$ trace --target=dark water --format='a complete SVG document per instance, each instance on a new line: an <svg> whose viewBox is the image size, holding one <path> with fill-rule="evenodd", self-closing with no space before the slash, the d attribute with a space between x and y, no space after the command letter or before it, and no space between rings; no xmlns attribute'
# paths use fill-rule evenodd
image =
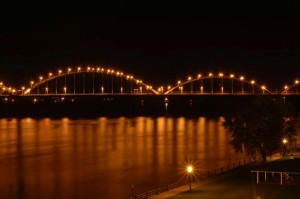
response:
<svg viewBox="0 0 300 199"><path fill-rule="evenodd" d="M235 154L228 143L230 139L228 132L221 125L222 118L212 119L201 117L192 119L161 117L157 118L145 117L128 118L124 117L116 118L107 118L103 117L96 119L85 119L71 120L67 118L56 120L46 118L38 120L28 118L22 119L0 119L0 199L28 198L33 199L66 199L129 198L131 194L131 185L135 184L135 192L140 193L158 186L164 186L176 182L184 182L183 166L188 162L197 162L197 172L200 176L206 174L210 170L244 159L245 155L241 154Z"/></svg>

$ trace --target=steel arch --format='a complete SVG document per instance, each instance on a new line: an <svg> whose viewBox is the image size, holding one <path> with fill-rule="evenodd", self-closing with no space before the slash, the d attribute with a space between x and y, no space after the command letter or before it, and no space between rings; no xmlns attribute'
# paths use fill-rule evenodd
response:
<svg viewBox="0 0 300 199"><path fill-rule="evenodd" d="M198 81L210 79L226 79L234 81L238 81L242 83L245 83L251 86L253 86L257 88L262 90L262 92L266 91L268 94L272 94L271 91L268 90L266 86L261 84L257 84L254 80L247 80L243 77L245 76L240 76L240 78L237 78L235 75L231 74L228 76L224 76L224 74L220 72L218 76L213 76L213 74L209 72L208 76L197 75L197 78L188 77L186 81L182 82L180 80L178 81L176 86L172 87L165 92L164 94L169 94L176 89L177 89L187 84L192 83Z"/></svg>
<svg viewBox="0 0 300 199"><path fill-rule="evenodd" d="M30 84L31 82L30 88L27 89L23 91L21 95L29 95L31 91L46 83L50 81L61 77L68 76L74 74L94 73L95 74L110 74L115 76L116 77L124 77L125 80L134 81L139 85L143 86L148 90L149 90L155 94L159 94L158 93L152 86L145 83L142 80L134 78L132 75L126 74L120 71L112 69L108 69L99 67L88 67L84 68L82 67L78 67L76 68L78 69L74 70L72 68L68 68L65 72L59 69L57 74L49 73L46 79L42 76L40 76L37 82L31 81Z"/></svg>

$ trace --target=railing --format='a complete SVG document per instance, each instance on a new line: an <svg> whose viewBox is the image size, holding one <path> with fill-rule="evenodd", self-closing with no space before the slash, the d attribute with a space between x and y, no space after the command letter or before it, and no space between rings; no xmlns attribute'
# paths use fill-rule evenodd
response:
<svg viewBox="0 0 300 199"><path fill-rule="evenodd" d="M130 197L130 199L145 199L153 196L158 195L163 192L164 192L177 188L179 186L178 183L172 183L174 184L170 184L165 187L159 187L155 189L144 192L145 193L137 194L135 195Z"/></svg>
<svg viewBox="0 0 300 199"><path fill-rule="evenodd" d="M207 175L203 174L203 178L208 178L214 176L232 171L235 169L248 165L254 164L255 163L260 162L260 159L255 159L257 158L251 159L249 157L249 159L233 163L224 167L217 168L211 171L207 171ZM151 190L145 192L140 194L136 194L130 197L130 199L146 199L164 192L174 189L187 184L181 184L181 185L177 183L173 183L163 187L159 187L155 189Z"/></svg>

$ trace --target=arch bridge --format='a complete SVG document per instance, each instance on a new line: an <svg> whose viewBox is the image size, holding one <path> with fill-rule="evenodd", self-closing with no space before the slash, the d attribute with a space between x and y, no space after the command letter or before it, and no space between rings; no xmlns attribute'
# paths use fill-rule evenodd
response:
<svg viewBox="0 0 300 199"><path fill-rule="evenodd" d="M242 75L238 75L231 73L225 74L221 72L217 73L197 74L193 76L189 76L177 81L173 85L156 87L146 83L142 80L134 77L134 76L115 69L99 67L94 67L90 66L84 67L79 66L75 68L68 68L65 70L59 70L55 73L50 72L46 75L41 75L35 80L30 81L28 87L23 86L20 90L15 89L0 82L0 95L19 95L23 96L38 95L44 96L51 95L142 95L146 94L151 95L254 95L271 94L292 95L296 95L300 94L300 90L299 88L300 81L296 79L293 83L282 86L282 91L278 92L271 92L266 85L257 82L253 79L249 79Z"/></svg>

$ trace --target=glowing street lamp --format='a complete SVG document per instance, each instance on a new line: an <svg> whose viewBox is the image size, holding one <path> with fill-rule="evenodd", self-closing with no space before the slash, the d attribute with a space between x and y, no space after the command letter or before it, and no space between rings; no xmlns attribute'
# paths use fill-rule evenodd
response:
<svg viewBox="0 0 300 199"><path fill-rule="evenodd" d="M244 77L242 76L241 75L240 80L242 84L242 95L244 92Z"/></svg>
<svg viewBox="0 0 300 199"><path fill-rule="evenodd" d="M296 88L296 94L298 92L298 88L299 80L295 80Z"/></svg>
<svg viewBox="0 0 300 199"><path fill-rule="evenodd" d="M223 78L224 74L223 73L219 73L219 77L221 78L221 92L222 94L224 89L223 84Z"/></svg>
<svg viewBox="0 0 300 199"><path fill-rule="evenodd" d="M190 183L190 192L191 190L192 179L193 171L193 167L190 165L188 165L186 169L186 171L189 177Z"/></svg>
<svg viewBox="0 0 300 199"><path fill-rule="evenodd" d="M263 85L261 88L264 94L265 89L266 91L266 86Z"/></svg>
<svg viewBox="0 0 300 199"><path fill-rule="evenodd" d="M213 74L211 73L209 73L209 77L211 78L211 93L213 93Z"/></svg>
<svg viewBox="0 0 300 199"><path fill-rule="evenodd" d="M288 154L287 153L287 149L288 139L287 138L283 138L282 141L283 146L282 153L284 155Z"/></svg>
<svg viewBox="0 0 300 199"><path fill-rule="evenodd" d="M191 93L193 93L193 82L191 82ZM192 77L190 75L188 78L188 81L191 81L192 79Z"/></svg>
<svg viewBox="0 0 300 199"><path fill-rule="evenodd" d="M231 89L233 95L233 80L235 76L234 74L230 74L231 84Z"/></svg>
<svg viewBox="0 0 300 199"><path fill-rule="evenodd" d="M288 92L288 88L290 88L286 85L285 84L284 89L286 93Z"/></svg>
<svg viewBox="0 0 300 199"><path fill-rule="evenodd" d="M285 137L282 141L283 144L287 144L288 142L288 141Z"/></svg>
<svg viewBox="0 0 300 199"><path fill-rule="evenodd" d="M255 81L254 80L250 80L252 81L250 82L252 86L252 92L254 95L254 89Z"/></svg>
<svg viewBox="0 0 300 199"><path fill-rule="evenodd" d="M64 87L64 92L66 95L67 89L67 87Z"/></svg>

